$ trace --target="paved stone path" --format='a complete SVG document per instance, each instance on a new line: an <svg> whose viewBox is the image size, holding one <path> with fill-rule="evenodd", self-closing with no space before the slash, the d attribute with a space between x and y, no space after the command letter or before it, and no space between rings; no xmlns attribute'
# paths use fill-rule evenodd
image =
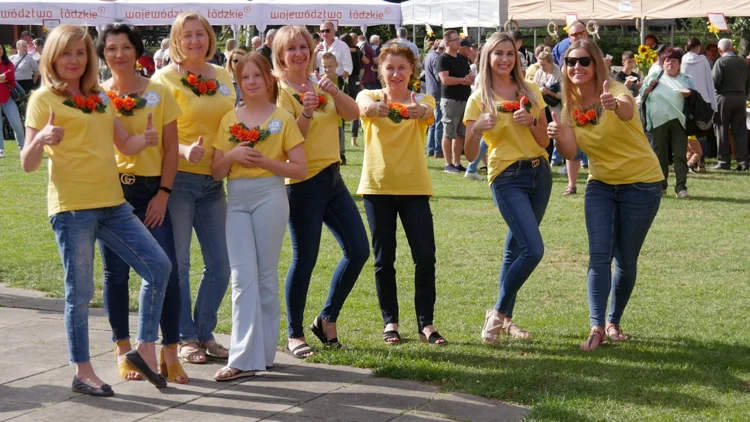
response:
<svg viewBox="0 0 750 422"><path fill-rule="evenodd" d="M0 283L0 421L134 421L138 420L205 421L246 421L259 420L285 422L307 421L408 422L447 421L515 421L523 419L529 409L468 395L442 393L433 386L413 382L374 377L368 369L303 363L279 352L276 359L276 369L241 382L217 383L212 377L221 364L189 365L190 384L183 386L173 385L158 391L146 382L125 382L118 377L106 318L102 309L91 309L90 314L90 348L95 367L100 377L112 384L117 396L113 398L95 398L73 393L69 387L75 370L67 362L66 341L62 318L63 300L44 297L42 293L4 287ZM217 339L224 344L230 344L227 335ZM131 316L131 327L135 327L135 317Z"/></svg>

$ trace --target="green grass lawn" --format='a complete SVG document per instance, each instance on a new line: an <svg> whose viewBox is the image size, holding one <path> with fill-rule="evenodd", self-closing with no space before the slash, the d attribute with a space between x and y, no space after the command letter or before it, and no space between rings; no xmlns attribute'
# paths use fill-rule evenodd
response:
<svg viewBox="0 0 750 422"><path fill-rule="evenodd" d="M577 349L589 330L586 289L587 243L583 211L583 194L563 198L566 180L556 174L552 197L542 227L546 250L545 258L519 294L514 320L534 334L534 341L508 340L492 347L481 344L480 334L485 312L496 300L498 271L507 227L493 204L487 184L442 172L443 162L430 158L429 163L436 194L432 200L437 246L437 284L436 325L451 344L441 349L419 344L413 305L413 266L405 236L400 231L397 267L400 283L402 345L389 347L381 341L382 324L375 292L372 262L367 264L339 319L339 337L348 347L342 351L323 351L311 361L373 368L377 375L428 381L448 391L460 391L532 406L531 420L597 421L602 420L747 420L750 413L750 249L750 176L746 173L715 172L689 177L689 189L694 198L688 202L666 197L642 251L637 285L622 325L634 337L630 342L585 353ZM0 280L15 286L45 291L58 298L63 295L63 273L55 241L46 216L46 162L39 172L27 176L20 171L17 148L8 142L5 159L0 159L0 255ZM340 253L333 238L325 229L318 264L314 273L305 318L311 322L325 300L329 279ZM362 147L348 151L349 165L341 169L352 192L360 179ZM230 332L231 304L228 294L220 311L219 332ZM291 259L288 238L282 254L280 269L281 285ZM194 241L192 278L198 281L201 271L199 249ZM96 266L97 306L101 305L101 265ZM131 282L131 304L136 307L138 282ZM321 346L308 332L312 347ZM578 185L582 193L585 172ZM287 330L282 328L281 347Z"/></svg>

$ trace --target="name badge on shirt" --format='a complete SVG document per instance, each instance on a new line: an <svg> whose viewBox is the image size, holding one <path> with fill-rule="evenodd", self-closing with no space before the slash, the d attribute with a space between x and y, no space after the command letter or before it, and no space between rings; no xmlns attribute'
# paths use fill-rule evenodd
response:
<svg viewBox="0 0 750 422"><path fill-rule="evenodd" d="M149 107L153 107L160 103L161 98L160 97L159 93L154 91L148 91L143 94L143 97L146 101L146 105Z"/></svg>
<svg viewBox="0 0 750 422"><path fill-rule="evenodd" d="M281 121L277 119L270 120L267 126L267 130L272 134L277 134L281 132L283 126Z"/></svg>
<svg viewBox="0 0 750 422"><path fill-rule="evenodd" d="M107 105L109 104L110 100L109 96L105 93L107 92L99 92L98 95L102 103L102 104Z"/></svg>
<svg viewBox="0 0 750 422"><path fill-rule="evenodd" d="M224 84L220 84L219 89L218 89L221 94L225 96L229 96L231 95L231 91L229 90L228 86Z"/></svg>

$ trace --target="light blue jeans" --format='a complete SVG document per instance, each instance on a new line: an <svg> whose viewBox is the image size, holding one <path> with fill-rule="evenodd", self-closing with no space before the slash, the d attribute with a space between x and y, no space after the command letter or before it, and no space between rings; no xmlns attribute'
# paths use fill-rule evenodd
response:
<svg viewBox="0 0 750 422"><path fill-rule="evenodd" d="M480 150L479 154L475 160L470 163L465 173L477 173L479 164L486 153L488 149L488 146L483 139L480 139Z"/></svg>
<svg viewBox="0 0 750 422"><path fill-rule="evenodd" d="M97 240L114 252L142 277L137 338L139 342L155 342L158 338L158 331L164 297L171 268L170 260L154 238L133 212L133 207L127 202L117 206L85 210L61 212L50 217L65 272L65 308L64 321L67 334L70 362L82 363L90 361L89 349L88 308L94 293L94 283L93 274L95 241Z"/></svg>
<svg viewBox="0 0 750 422"><path fill-rule="evenodd" d="M429 156L442 154L442 141L443 135L442 112L440 105L439 107L440 100L436 98L437 107L435 107L434 116L435 120L432 126L430 126L428 130L427 155Z"/></svg>
<svg viewBox="0 0 750 422"><path fill-rule="evenodd" d="M25 137L24 126L21 120L17 104L11 98L6 103L1 104L2 113L0 115L0 131L2 127L2 115L3 114L7 117L15 135L16 140L18 144L19 150L23 149L25 142ZM0 135L0 150L4 149L4 136Z"/></svg>
<svg viewBox="0 0 750 422"><path fill-rule="evenodd" d="M178 171L174 181L168 205L173 227L181 297L180 326L180 337L183 342L201 342L214 340L213 331L216 327L218 309L225 295L228 286L230 273L225 234L227 207L223 183L215 181L211 176ZM190 282L190 254L193 228L199 242L204 263L203 273L193 311L192 306Z"/></svg>
<svg viewBox="0 0 750 422"><path fill-rule="evenodd" d="M264 370L273 365L278 341L281 316L278 267L289 214L289 204L283 177L269 177L232 179L228 181L227 241L231 271L232 295L232 321L231 344L228 365L233 368L244 370Z"/></svg>

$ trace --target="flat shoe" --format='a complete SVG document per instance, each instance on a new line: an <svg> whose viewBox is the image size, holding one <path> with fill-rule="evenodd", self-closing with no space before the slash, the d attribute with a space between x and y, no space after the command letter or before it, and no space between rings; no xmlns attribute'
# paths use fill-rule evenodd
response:
<svg viewBox="0 0 750 422"><path fill-rule="evenodd" d="M129 362L132 363L136 370L151 383L158 388L163 388L168 385L167 380L161 375L151 370L148 365L136 349L134 349L125 354L125 355Z"/></svg>
<svg viewBox="0 0 750 422"><path fill-rule="evenodd" d="M314 355L313 349L309 347L308 343L303 343L296 346L294 349L290 349L288 343L284 351L288 354L298 359L304 360L309 357ZM305 355L309 353L309 355Z"/></svg>
<svg viewBox="0 0 750 422"><path fill-rule="evenodd" d="M237 370L237 372L233 372L236 370L233 367L225 366L218 371L218 373L225 374L231 374L227 377L221 377L215 376L214 379L219 382L223 382L243 378L247 378L255 376L255 371L249 371Z"/></svg>
<svg viewBox="0 0 750 422"><path fill-rule="evenodd" d="M104 384L99 387L94 387L87 384L77 378L75 375L74 377L71 388L73 392L80 393L96 397L110 397L114 396L114 392L109 384Z"/></svg>
<svg viewBox="0 0 750 422"><path fill-rule="evenodd" d="M436 331L432 332L429 337L425 336L421 331L419 333L421 342L424 343L439 346L443 346L447 344L447 341ZM441 340L444 342L437 342Z"/></svg>
<svg viewBox="0 0 750 422"><path fill-rule="evenodd" d="M398 344L401 342L401 338L398 331L396 330L391 330L383 332L383 339L385 343L390 344Z"/></svg>

